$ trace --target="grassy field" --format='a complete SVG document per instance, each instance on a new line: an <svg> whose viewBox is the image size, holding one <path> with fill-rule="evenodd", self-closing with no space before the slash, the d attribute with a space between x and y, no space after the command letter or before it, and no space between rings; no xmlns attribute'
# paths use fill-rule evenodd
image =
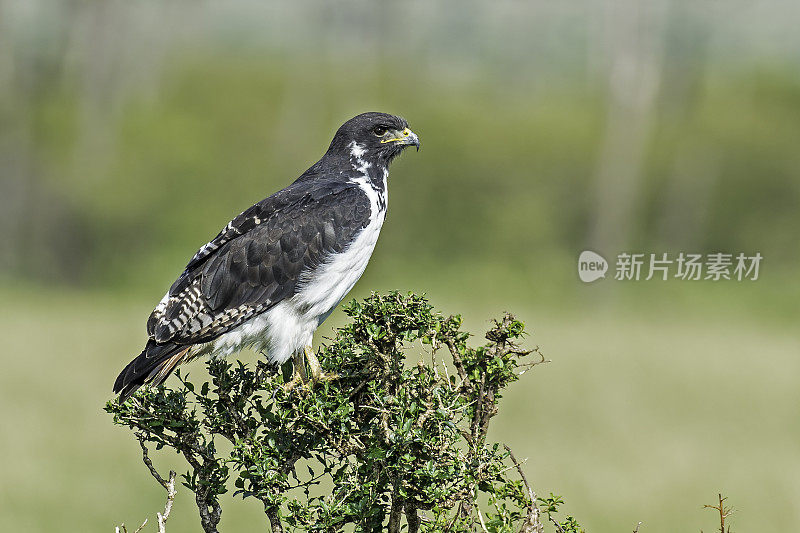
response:
<svg viewBox="0 0 800 533"><path fill-rule="evenodd" d="M800 389L796 377L800 372L800 334L785 325L739 313L685 313L673 308L612 307L583 310L573 306L554 309L524 303L508 306L527 322L534 333L529 342L539 345L552 362L538 367L513 386L495 423L494 438L510 443L519 457L527 457L526 471L539 494L555 492L565 497L568 510L591 532L627 532L643 520L642 533L713 531L714 515L700 508L722 490L736 509L734 531L788 531L800 522L800 458L798 454ZM0 412L5 427L0 442L0 531L40 532L64 530L111 531L119 522L136 525L163 507L163 494L142 466L138 448L128 431L113 426L102 408L117 372L138 350L143 338L143 324L152 302L139 298L117 298L104 295L4 288L0 293L0 332L4 341L0 379ZM461 311L470 330L480 333L501 308L492 302L482 306L467 297L438 300L433 294L433 302L448 312ZM236 501L224 505L222 531L266 530L261 511L256 503ZM180 490L168 529L172 533L199 530L189 490ZM156 462L162 469L183 467L176 456L163 453ZM342 321L341 313L335 313L331 326Z"/></svg>

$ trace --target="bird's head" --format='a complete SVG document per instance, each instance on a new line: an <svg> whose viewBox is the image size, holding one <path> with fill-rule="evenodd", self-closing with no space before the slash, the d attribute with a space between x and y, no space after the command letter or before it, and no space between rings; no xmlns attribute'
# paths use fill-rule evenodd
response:
<svg viewBox="0 0 800 533"><path fill-rule="evenodd" d="M343 152L368 162L378 162L386 165L407 147L416 146L419 150L420 142L418 136L410 130L405 119L389 114L377 112L367 112L359 115L345 122L337 131L330 146L329 151Z"/></svg>

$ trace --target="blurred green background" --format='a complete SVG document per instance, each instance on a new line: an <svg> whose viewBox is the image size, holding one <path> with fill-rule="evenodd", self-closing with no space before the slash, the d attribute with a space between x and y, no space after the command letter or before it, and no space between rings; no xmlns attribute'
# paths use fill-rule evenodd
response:
<svg viewBox="0 0 800 533"><path fill-rule="evenodd" d="M800 4L785 2L584 1L314 2L165 2L0 0L0 416L0 529L4 531L111 531L118 523L137 524L163 507L163 493L142 466L137 444L101 410L117 372L145 343L144 319L191 255L234 215L292 181L322 154L338 124L362 111L380 110L403 115L422 139L422 151L405 155L391 169L389 214L375 255L353 295L389 289L424 291L443 312L460 312L476 334L504 309L525 320L550 363L525 376L507 396L493 435L514 447L538 493L558 492L588 532L630 531L641 520L643 533L713 530L714 515L700 508L722 490L737 510L732 520L736 531L788 531L800 523L800 387L800 245ZM758 281L614 281L613 261L619 252L763 254ZM257 503L228 502L220 525L223 532L267 529ZM577 257L586 248L603 254L612 264L607 279L584 285L577 277ZM167 530L173 533L200 529L188 490L181 490ZM163 470L182 462L163 453L156 462ZM316 340L344 319L335 312Z"/></svg>

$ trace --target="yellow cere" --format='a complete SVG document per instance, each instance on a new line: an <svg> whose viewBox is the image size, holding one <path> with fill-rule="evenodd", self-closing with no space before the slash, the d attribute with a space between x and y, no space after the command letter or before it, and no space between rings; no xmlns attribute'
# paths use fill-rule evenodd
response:
<svg viewBox="0 0 800 533"><path fill-rule="evenodd" d="M404 138L409 136L411 132L408 128L405 128L402 132L403 137L396 137L388 139L382 140L381 143L385 143L389 142L400 141L404 140Z"/></svg>

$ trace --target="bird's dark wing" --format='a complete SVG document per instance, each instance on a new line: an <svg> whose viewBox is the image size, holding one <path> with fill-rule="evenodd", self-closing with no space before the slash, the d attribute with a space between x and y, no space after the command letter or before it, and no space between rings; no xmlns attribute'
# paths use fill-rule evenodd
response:
<svg viewBox="0 0 800 533"><path fill-rule="evenodd" d="M223 245L235 238L249 232L262 223L268 220L277 213L289 206L303 201L305 192L301 188L299 192L297 183L292 185L255 204L234 218L210 241L199 249L190 260L185 270L189 271L201 264ZM336 191L325 190L323 194L329 194Z"/></svg>
<svg viewBox="0 0 800 533"><path fill-rule="evenodd" d="M328 255L342 251L369 222L371 210L367 196L355 185L285 189L238 215L217 237L198 251L151 315L147 323L148 335L157 343L194 344L211 340L296 293L301 274L325 261Z"/></svg>

